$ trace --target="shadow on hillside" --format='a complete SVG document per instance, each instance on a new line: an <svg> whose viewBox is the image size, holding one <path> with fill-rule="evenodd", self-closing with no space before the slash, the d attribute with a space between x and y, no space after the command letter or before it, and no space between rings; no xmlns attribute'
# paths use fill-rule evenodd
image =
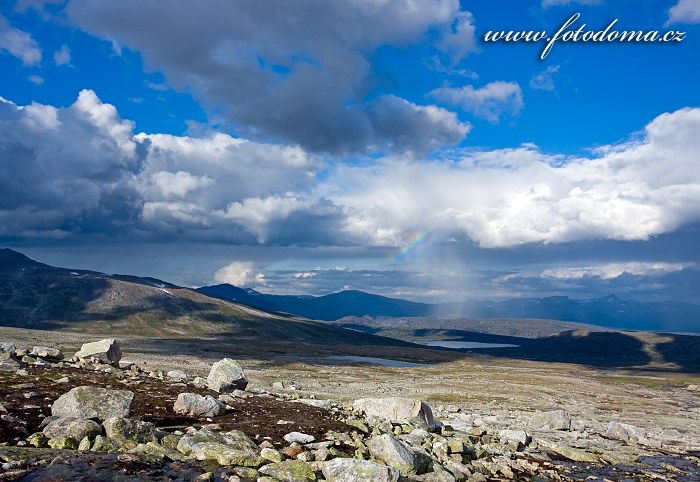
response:
<svg viewBox="0 0 700 482"><path fill-rule="evenodd" d="M423 338L427 338L431 340L441 339L453 341L459 341L485 343L508 344L512 344L520 346L531 344L534 340L530 338L504 335L499 335L484 333L455 329L415 329L412 334L416 337Z"/></svg>
<svg viewBox="0 0 700 482"><path fill-rule="evenodd" d="M656 349L666 362L674 363L679 366L681 371L698 373L700 370L700 336L673 334L660 334L661 336L671 338L670 342L657 344Z"/></svg>
<svg viewBox="0 0 700 482"><path fill-rule="evenodd" d="M650 356L644 351L644 344L638 339L626 334L618 332L597 332L567 331L553 336L532 340L527 344L517 348L490 349L482 351L492 356L550 362L582 364L600 368L622 368L642 366L647 365L651 360Z"/></svg>

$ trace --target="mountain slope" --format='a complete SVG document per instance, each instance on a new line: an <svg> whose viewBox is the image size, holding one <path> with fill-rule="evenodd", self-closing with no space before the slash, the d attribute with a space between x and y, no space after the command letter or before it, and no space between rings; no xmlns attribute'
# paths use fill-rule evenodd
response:
<svg viewBox="0 0 700 482"><path fill-rule="evenodd" d="M319 320L334 321L348 316L361 317L405 317L511 319L545 319L596 325L610 328L625 329L669 331L700 332L700 306L676 302L642 302L622 299L612 296L586 300L576 300L563 296L515 299L497 302L489 301L473 301L461 303L443 303L435 304L417 303L365 293L360 291L345 291L323 296L284 296L263 294L252 290L246 290L225 284L198 288L201 293L263 309L293 314Z"/></svg>
<svg viewBox="0 0 700 482"><path fill-rule="evenodd" d="M309 296L291 296L263 294L253 290L246 290L226 284L208 286L196 289L201 293L263 309L288 313L308 318L329 321L335 320L344 316L407 316L406 313L410 313L414 316L428 316L433 310L432 305L385 297L354 290L348 290L319 297Z"/></svg>
<svg viewBox="0 0 700 482"><path fill-rule="evenodd" d="M0 249L0 325L25 328L52 329L159 337L167 336L194 337L223 334L235 336L239 340L249 339L257 342L292 341L297 340L309 343L381 344L407 347L408 344L351 331L296 317L268 313L260 310L210 297L196 291L179 287L156 279L104 274L92 271L57 268L33 260L17 252L7 249Z"/></svg>

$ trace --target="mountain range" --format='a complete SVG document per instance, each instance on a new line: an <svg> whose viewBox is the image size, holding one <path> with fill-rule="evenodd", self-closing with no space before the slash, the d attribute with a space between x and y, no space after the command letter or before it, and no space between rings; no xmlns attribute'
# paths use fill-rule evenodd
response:
<svg viewBox="0 0 700 482"><path fill-rule="evenodd" d="M290 315L274 314L244 305L210 297L202 293L153 278L108 274L85 270L57 268L41 263L10 249L0 249L0 326L46 330L80 331L86 333L139 336L160 339L165 337L189 339L226 336L238 342L246 342L260 349L278 342L328 343L365 345L410 346L408 343L358 332Z"/></svg>
<svg viewBox="0 0 700 482"><path fill-rule="evenodd" d="M536 298L521 298L502 301L481 301L451 302L432 304L414 302L371 294L360 291L349 290L322 296L300 296L264 294L251 289L243 289L227 284L200 287L197 291L215 297L244 304L269 311L289 313L317 320L334 321L346 317L403 317L505 319L545 319L590 324L609 328L681 332L700 332L700 305L670 301L658 302L645 302L621 299L614 295L592 299L578 300L563 296Z"/></svg>

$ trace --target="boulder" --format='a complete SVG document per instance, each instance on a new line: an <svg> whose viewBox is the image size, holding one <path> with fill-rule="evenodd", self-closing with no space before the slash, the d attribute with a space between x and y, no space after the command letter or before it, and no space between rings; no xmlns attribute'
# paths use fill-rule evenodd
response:
<svg viewBox="0 0 700 482"><path fill-rule="evenodd" d="M64 358L64 356L61 350L54 348L39 346L34 346L31 352L32 355L43 358L53 360L60 360Z"/></svg>
<svg viewBox="0 0 700 482"><path fill-rule="evenodd" d="M140 443L157 442L156 428L154 424L136 419L120 417L107 418L103 423L107 437L115 441L124 447L133 448Z"/></svg>
<svg viewBox="0 0 700 482"><path fill-rule="evenodd" d="M354 409L363 411L367 417L374 417L391 421L392 422L408 422L416 420L426 424L429 430L435 430L438 425L434 419L430 406L424 402L418 400L396 397L390 397L388 398L369 398L356 400L353 405Z"/></svg>
<svg viewBox="0 0 700 482"><path fill-rule="evenodd" d="M104 339L96 342L86 343L82 345L81 350L76 353L75 356L81 359L90 358L95 359L102 363L111 364L117 366L122 356L120 345L115 339Z"/></svg>
<svg viewBox="0 0 700 482"><path fill-rule="evenodd" d="M59 417L53 419L44 427L43 432L48 438L53 438L61 436L71 437L75 440L81 440L85 437L93 439L102 433L102 429L99 424L91 420L79 418L67 417Z"/></svg>
<svg viewBox="0 0 700 482"><path fill-rule="evenodd" d="M512 443L515 450L521 450L530 443L531 439L524 431L520 430L505 429L499 431L499 437L501 442L508 443Z"/></svg>
<svg viewBox="0 0 700 482"><path fill-rule="evenodd" d="M231 392L236 389L244 390L248 382L242 369L235 361L229 358L225 358L212 365L210 372L207 378L207 386L211 389L217 392L224 393Z"/></svg>
<svg viewBox="0 0 700 482"><path fill-rule="evenodd" d="M290 443L294 443L295 442L300 444L304 444L311 443L315 441L315 437L314 436L298 432L290 432L283 436L284 440Z"/></svg>
<svg viewBox="0 0 700 482"><path fill-rule="evenodd" d="M90 386L77 387L62 395L53 403L51 411L53 416L103 420L112 417L127 417L130 412L130 406L134 396L132 392L125 390L117 390L107 389Z"/></svg>
<svg viewBox="0 0 700 482"><path fill-rule="evenodd" d="M167 372L166 377L170 380L180 382L186 382L188 379L187 375L184 371L180 370L172 370Z"/></svg>
<svg viewBox="0 0 700 482"><path fill-rule="evenodd" d="M276 480L284 482L311 482L316 480L315 473L308 464L300 460L288 460L280 462L266 465L260 468L259 473L272 477Z"/></svg>
<svg viewBox="0 0 700 482"><path fill-rule="evenodd" d="M529 423L530 427L541 429L560 430L571 430L571 419L568 413L564 410L552 410L554 411L538 412L531 416Z"/></svg>
<svg viewBox="0 0 700 482"><path fill-rule="evenodd" d="M203 396L192 393L180 393L173 407L173 409L176 413L195 417L215 417L225 412L225 404L209 395Z"/></svg>
<svg viewBox="0 0 700 482"><path fill-rule="evenodd" d="M53 449L65 449L76 450L78 447L78 442L70 437L62 436L58 436L48 440L48 446Z"/></svg>
<svg viewBox="0 0 700 482"><path fill-rule="evenodd" d="M401 476L407 477L412 475L425 473L430 469L431 463L430 456L425 452L414 449L407 444L397 440L389 434L383 434L371 438L367 446L371 455L375 458L398 470Z"/></svg>
<svg viewBox="0 0 700 482"><path fill-rule="evenodd" d="M632 425L613 421L608 424L606 432L606 437L613 439L624 441L640 442L646 440L646 430Z"/></svg>
<svg viewBox="0 0 700 482"><path fill-rule="evenodd" d="M385 482L397 482L399 478L399 473L396 469L375 463L371 461L345 458L337 458L332 460L324 462L322 468L323 474L327 482L355 482L362 481Z"/></svg>
<svg viewBox="0 0 700 482"><path fill-rule="evenodd" d="M199 460L215 460L221 465L234 465L250 467L258 467L266 461L260 455L260 451L257 445L241 431L235 430L228 432L214 432L207 428L203 428L191 434L183 436L177 444L177 450L184 455L190 455Z"/></svg>

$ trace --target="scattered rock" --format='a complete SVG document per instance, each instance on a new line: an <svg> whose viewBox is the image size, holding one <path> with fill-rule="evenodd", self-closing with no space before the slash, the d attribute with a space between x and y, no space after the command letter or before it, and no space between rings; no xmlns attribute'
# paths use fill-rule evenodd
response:
<svg viewBox="0 0 700 482"><path fill-rule="evenodd" d="M314 442L316 440L314 436L298 432L290 432L283 436L284 440L290 443L294 443L295 442L301 444L305 444Z"/></svg>
<svg viewBox="0 0 700 482"><path fill-rule="evenodd" d="M51 411L53 416L62 417L82 418L84 419L91 418L103 421L111 417L128 417L133 397L132 391L107 389L90 386L77 387L62 395L53 403Z"/></svg>
<svg viewBox="0 0 700 482"><path fill-rule="evenodd" d="M58 436L48 440L48 446L54 449L69 449L74 450L78 448L78 444L74 438L63 436Z"/></svg>
<svg viewBox="0 0 700 482"><path fill-rule="evenodd" d="M53 360L60 360L64 358L64 356L61 350L54 348L40 346L36 346L32 348L31 354L42 358Z"/></svg>
<svg viewBox="0 0 700 482"><path fill-rule="evenodd" d="M534 414L530 419L529 424L532 428L556 430L571 430L571 419L568 413L564 410L552 410L554 411L539 412Z"/></svg>
<svg viewBox="0 0 700 482"><path fill-rule="evenodd" d="M308 464L300 460L287 460L280 462L266 465L260 468L259 472L265 475L272 477L276 480L287 482L309 482L317 480L315 474Z"/></svg>
<svg viewBox="0 0 700 482"><path fill-rule="evenodd" d="M322 470L324 476L327 482L355 482L362 481L385 482L397 482L399 478L399 473L396 469L375 463L375 462L363 460L342 458L337 458L323 463Z"/></svg>
<svg viewBox="0 0 700 482"><path fill-rule="evenodd" d="M371 438L367 446L371 455L375 458L398 470L403 477L427 472L431 465L431 460L429 455L425 452L414 449L405 443L397 440L389 434L383 434Z"/></svg>
<svg viewBox="0 0 700 482"><path fill-rule="evenodd" d="M222 465L237 465L251 467L258 467L264 463L264 459L260 455L258 446L241 431L235 430L228 432L214 432L206 427L192 434L183 436L178 443L177 450L185 455L191 455L199 460L215 460Z"/></svg>
<svg viewBox="0 0 700 482"><path fill-rule="evenodd" d="M180 393L173 407L173 409L176 413L196 417L215 417L225 412L225 404L209 395L203 396L192 393Z"/></svg>
<svg viewBox="0 0 700 482"><path fill-rule="evenodd" d="M375 417L388 420L394 422L405 422L414 420L418 420L426 424L429 430L432 431L436 429L438 425L433 417L432 411L428 404L418 400L395 397L388 398L369 398L356 400L353 405L354 409L363 411L367 417Z"/></svg>
<svg viewBox="0 0 700 482"><path fill-rule="evenodd" d="M614 421L612 421L607 425L606 437L613 439L625 441L639 442L646 439L646 431L643 429L632 425Z"/></svg>
<svg viewBox="0 0 700 482"><path fill-rule="evenodd" d="M241 367L233 360L229 358L225 358L212 365L210 372L207 378L207 386L214 391L222 393L231 392L236 389L244 390L248 382Z"/></svg>
<svg viewBox="0 0 700 482"><path fill-rule="evenodd" d="M52 420L44 427L43 432L48 438L53 438L61 436L67 436L77 440L81 440L85 437L93 439L102 433L102 429L99 424L91 420L79 418L67 417L57 417Z"/></svg>
<svg viewBox="0 0 700 482"><path fill-rule="evenodd" d="M121 417L113 417L105 420L103 424L105 428L106 435L124 447L133 448L140 443L157 442L156 429L155 424L139 420Z"/></svg>
<svg viewBox="0 0 700 482"><path fill-rule="evenodd" d="M170 370L172 371L168 371L166 375L168 379L178 382L185 382L189 379L187 375L184 371L180 370Z"/></svg>
<svg viewBox="0 0 700 482"><path fill-rule="evenodd" d="M113 364L117 367L122 356L120 345L115 339L104 339L96 342L86 343L82 345L81 350L76 353L75 356L81 359L94 359L102 363Z"/></svg>

